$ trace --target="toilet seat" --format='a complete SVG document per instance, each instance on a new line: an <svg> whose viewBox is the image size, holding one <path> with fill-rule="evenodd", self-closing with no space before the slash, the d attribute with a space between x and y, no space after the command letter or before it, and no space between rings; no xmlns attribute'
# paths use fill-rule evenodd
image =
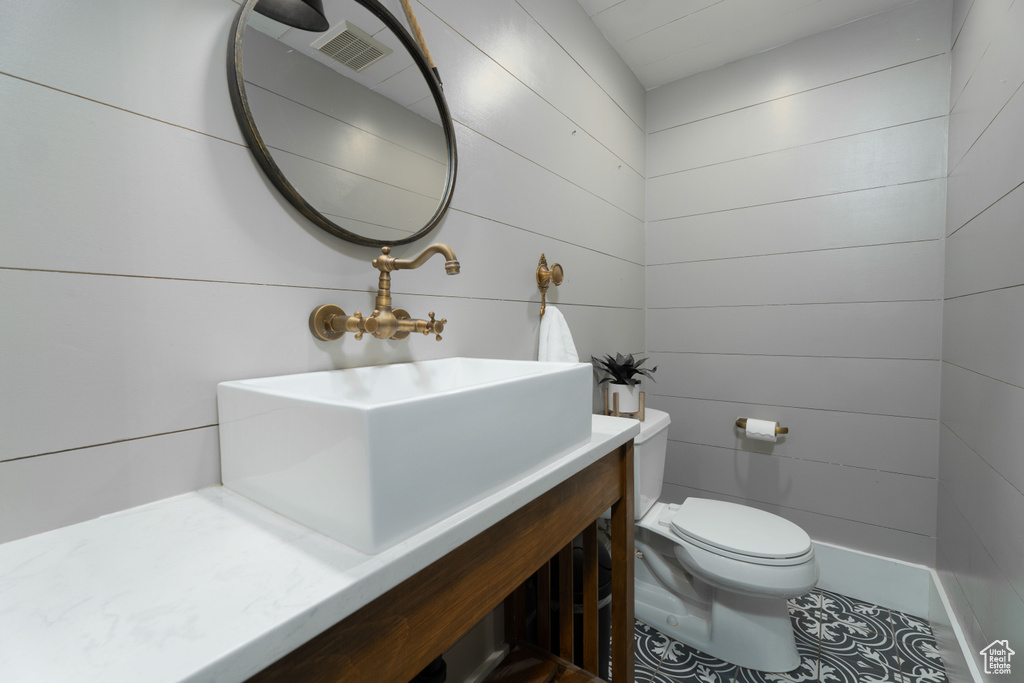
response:
<svg viewBox="0 0 1024 683"><path fill-rule="evenodd" d="M818 568L814 550L808 537L806 552L791 557L762 557L734 552L683 534L671 525L679 513L681 505L658 502L637 524L640 531L637 542L638 547L643 543L665 557L674 556L684 570L712 587L756 598L789 598L804 594L816 584L818 577ZM687 513L695 511L699 514L706 512L702 502L687 507ZM725 516L718 519L738 519L727 515L738 511L726 510ZM763 513L781 523L786 521L767 513ZM686 513L681 519L684 527L688 527ZM781 555L779 546L768 550ZM801 548L799 542L787 550ZM775 521L768 521L766 525L774 527ZM757 546L747 545L748 552ZM788 523L777 525L785 528ZM788 549L781 546L782 553Z"/></svg>
<svg viewBox="0 0 1024 683"><path fill-rule="evenodd" d="M658 522L669 527L677 538L703 550L738 561L769 566L788 566L801 564L814 557L810 537L797 525L776 515L758 509L721 501L689 497L679 506L668 506Z"/></svg>
<svg viewBox="0 0 1024 683"><path fill-rule="evenodd" d="M677 533L679 543L695 547L717 556L746 563L767 566L791 566L803 564L813 558L813 551L809 550L805 553L799 556L783 558L765 558L741 554L729 551L723 549Z"/></svg>

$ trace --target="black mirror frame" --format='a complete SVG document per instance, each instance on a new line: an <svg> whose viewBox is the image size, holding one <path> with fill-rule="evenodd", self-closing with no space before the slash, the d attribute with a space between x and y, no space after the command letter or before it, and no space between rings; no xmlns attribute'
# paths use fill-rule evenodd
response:
<svg viewBox="0 0 1024 683"><path fill-rule="evenodd" d="M432 94L440 116L445 137L448 160L447 174L444 191L436 210L424 227L407 237L397 240L384 240L369 238L341 227L322 214L300 194L288 180L271 156L255 123L246 95L242 71L242 43L249 16L258 0L247 0L240 8L233 22L228 48L227 66L229 91L233 108L244 137L257 161L273 184L296 209L320 228L344 240L366 246L377 247L407 244L423 237L436 227L450 205L455 183L457 168L457 153L453 123L439 80L428 64L419 46L388 9L375 0L354 0L378 17L398 38L416 63Z"/></svg>

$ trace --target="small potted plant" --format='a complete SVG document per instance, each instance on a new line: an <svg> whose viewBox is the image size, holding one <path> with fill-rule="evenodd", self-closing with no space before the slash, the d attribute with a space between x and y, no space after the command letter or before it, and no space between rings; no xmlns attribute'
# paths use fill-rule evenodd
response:
<svg viewBox="0 0 1024 683"><path fill-rule="evenodd" d="M635 412L639 410L639 391L640 376L646 377L654 381L653 373L657 370L657 366L650 368L641 367L649 358L635 359L633 353L626 356L616 353L614 359L611 355L607 355L602 359L591 357L593 366L607 375L599 380L598 384L610 383L610 395L619 394L619 411L623 413ZM609 397L612 406L615 398Z"/></svg>

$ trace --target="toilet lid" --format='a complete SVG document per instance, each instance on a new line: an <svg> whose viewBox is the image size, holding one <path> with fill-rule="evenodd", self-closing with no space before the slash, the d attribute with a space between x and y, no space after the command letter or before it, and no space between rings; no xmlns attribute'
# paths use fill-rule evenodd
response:
<svg viewBox="0 0 1024 683"><path fill-rule="evenodd" d="M671 519L671 525L675 533L684 538L694 539L704 544L730 552L757 558L789 558L804 555L810 550L810 538L799 526L778 516L755 508L722 501L690 497L685 500Z"/></svg>

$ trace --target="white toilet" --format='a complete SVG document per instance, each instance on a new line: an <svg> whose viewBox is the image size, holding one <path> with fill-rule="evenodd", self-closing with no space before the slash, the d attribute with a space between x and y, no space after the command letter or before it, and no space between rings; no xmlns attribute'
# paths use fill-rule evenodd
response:
<svg viewBox="0 0 1024 683"><path fill-rule="evenodd" d="M711 655L746 668L774 672L792 671L800 665L786 600L810 591L818 580L818 568L809 536L800 527L778 516L743 505L692 497L677 506L656 502L662 492L669 414L649 409L634 442L637 558L635 572L636 618L667 635Z"/></svg>

